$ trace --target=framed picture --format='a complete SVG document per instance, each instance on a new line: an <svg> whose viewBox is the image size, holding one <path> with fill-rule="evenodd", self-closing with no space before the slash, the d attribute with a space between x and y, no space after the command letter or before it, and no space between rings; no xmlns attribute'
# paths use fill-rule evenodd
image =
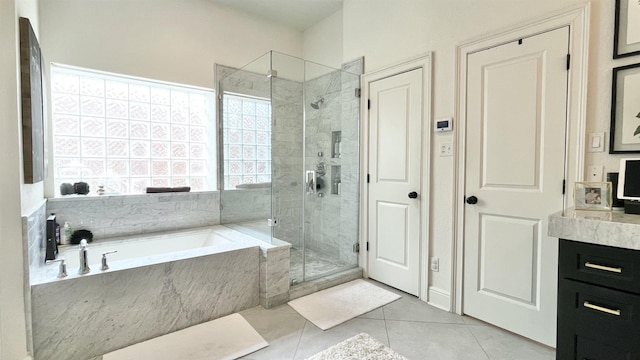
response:
<svg viewBox="0 0 640 360"><path fill-rule="evenodd" d="M575 210L589 210L612 211L612 182L576 182L574 188L574 192Z"/></svg>
<svg viewBox="0 0 640 360"><path fill-rule="evenodd" d="M640 97L640 64L634 64L626 66L618 67L613 69L612 91L611 114L610 143L609 153L613 154L620 153L640 153L640 102L637 101Z"/></svg>
<svg viewBox="0 0 640 360"><path fill-rule="evenodd" d="M637 0L616 0L614 43L614 59L624 57L640 54L640 20L640 2Z"/></svg>
<svg viewBox="0 0 640 360"><path fill-rule="evenodd" d="M21 97L23 152L24 183L32 184L43 181L46 175L45 166L45 146L44 142L45 122L43 83L43 63L39 44L28 18L19 18L20 38Z"/></svg>

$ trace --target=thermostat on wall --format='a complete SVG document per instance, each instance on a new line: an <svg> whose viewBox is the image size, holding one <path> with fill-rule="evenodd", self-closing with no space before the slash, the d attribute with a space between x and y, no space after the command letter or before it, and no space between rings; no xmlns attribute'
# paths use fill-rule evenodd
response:
<svg viewBox="0 0 640 360"><path fill-rule="evenodd" d="M452 118L447 118L443 119L436 119L434 123L434 131L438 132L451 131L452 129Z"/></svg>

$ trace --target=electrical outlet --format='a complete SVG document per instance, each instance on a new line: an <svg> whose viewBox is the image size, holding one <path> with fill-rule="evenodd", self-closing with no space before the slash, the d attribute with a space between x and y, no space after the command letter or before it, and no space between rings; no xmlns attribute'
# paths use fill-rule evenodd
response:
<svg viewBox="0 0 640 360"><path fill-rule="evenodd" d="M602 182L603 180L603 166L599 165L595 165L597 166L589 166L588 169L588 177L589 181L596 182Z"/></svg>
<svg viewBox="0 0 640 360"><path fill-rule="evenodd" d="M452 143L449 142L439 143L439 152L440 156L452 156Z"/></svg>
<svg viewBox="0 0 640 360"><path fill-rule="evenodd" d="M439 259L436 257L432 257L430 267L433 272L439 272Z"/></svg>

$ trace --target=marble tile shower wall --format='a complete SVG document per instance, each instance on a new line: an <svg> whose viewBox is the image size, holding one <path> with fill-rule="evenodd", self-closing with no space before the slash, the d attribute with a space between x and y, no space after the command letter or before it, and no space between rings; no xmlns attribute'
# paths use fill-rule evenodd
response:
<svg viewBox="0 0 640 360"><path fill-rule="evenodd" d="M291 243L294 248L300 247L303 240L302 226L304 179L304 171L301 154L303 153L303 87L302 83L272 77L272 112L273 116L272 133L272 160L273 208L279 222L278 226L274 228L274 236L279 239Z"/></svg>
<svg viewBox="0 0 640 360"><path fill-rule="evenodd" d="M329 255L344 264L357 264L357 254L353 252L353 245L358 242L359 180L359 115L360 99L355 96L355 89L359 87L359 80L356 75L336 72L307 82L307 93L313 98L325 97L324 107L316 110L308 106L306 114L307 118L306 145L307 155L306 160L308 164L316 164L318 160L317 151L323 151L326 168L324 196L309 199L305 211L306 227L310 229L306 243L307 248ZM362 74L363 62L362 58L345 65L343 68L355 74ZM335 132L339 132L341 139L340 156L336 158L332 139L336 136ZM336 194L335 178L340 178L340 194Z"/></svg>
<svg viewBox="0 0 640 360"><path fill-rule="evenodd" d="M141 234L190 228L216 225L220 223L219 198L219 192L199 192L197 193L177 193L118 196L59 198L51 199L47 202L47 213L56 213L59 223L69 222L73 230L84 229L92 231L95 238L106 238Z"/></svg>

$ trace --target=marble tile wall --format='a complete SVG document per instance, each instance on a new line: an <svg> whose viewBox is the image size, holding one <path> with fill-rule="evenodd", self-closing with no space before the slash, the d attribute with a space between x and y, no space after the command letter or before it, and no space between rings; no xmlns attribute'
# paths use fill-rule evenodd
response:
<svg viewBox="0 0 640 360"><path fill-rule="evenodd" d="M259 305L259 248L255 246L188 259L110 272L92 274L32 286L34 360L54 359L83 360L146 340L255 306Z"/></svg>
<svg viewBox="0 0 640 360"><path fill-rule="evenodd" d="M219 192L196 192L192 193L172 193L117 196L93 196L83 197L79 196L50 199L47 203L47 213L55 213L61 226L67 221L74 230L83 229L92 231L95 238L107 238L119 236L136 235L148 233L216 225L220 223L219 199Z"/></svg>
<svg viewBox="0 0 640 360"><path fill-rule="evenodd" d="M45 247L46 233L46 200L44 200L27 214L22 216L23 251L24 255L24 272L25 276L24 280L25 310L25 318L27 326L27 341L28 351L33 354L32 329L31 293L30 280L30 274L35 271L35 267L40 266L44 263L44 254L40 249Z"/></svg>
<svg viewBox="0 0 640 360"><path fill-rule="evenodd" d="M335 72L306 82L306 93L313 98L325 97L324 106L316 110L309 106L306 113L307 121L306 141L307 151L306 161L310 164L316 163L320 160L316 155L319 150L328 155L323 158L328 172L325 178L326 186L323 197L308 198L305 210L305 224L309 231L306 243L306 247L337 259L344 264L357 264L357 254L353 252L353 245L358 242L359 201L359 117L360 99L355 96L355 89L360 86L358 75L342 72ZM361 74L363 67L363 58L347 64L342 68ZM340 157L331 157L336 152L332 148L335 143L335 132L340 132ZM341 188L340 194L335 194L336 188L334 183L336 178L340 178Z"/></svg>
<svg viewBox="0 0 640 360"><path fill-rule="evenodd" d="M302 227L303 205L303 195L305 183L305 170L302 163L303 145L303 85L298 82L277 78L272 78L272 110L273 114L272 135L273 212L278 219L278 226L274 228L274 236L279 239L290 243L295 247L299 247L303 240Z"/></svg>
<svg viewBox="0 0 640 360"><path fill-rule="evenodd" d="M289 301L290 281L289 283L290 246L267 248L261 248L260 275L260 304L265 308L270 308L284 303Z"/></svg>
<svg viewBox="0 0 640 360"><path fill-rule="evenodd" d="M271 217L271 188L264 189L250 189L221 191L220 199L222 207L221 214L221 224L238 223L257 220L265 220Z"/></svg>

